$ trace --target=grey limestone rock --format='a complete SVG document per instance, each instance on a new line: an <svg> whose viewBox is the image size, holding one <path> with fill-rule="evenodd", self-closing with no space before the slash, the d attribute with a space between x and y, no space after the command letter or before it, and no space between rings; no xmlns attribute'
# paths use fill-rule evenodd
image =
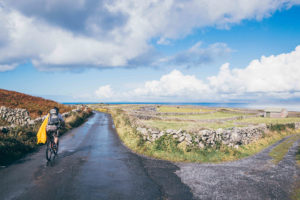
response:
<svg viewBox="0 0 300 200"><path fill-rule="evenodd" d="M185 137L186 136L182 136L180 137L179 137L178 141L180 142L184 141Z"/></svg>

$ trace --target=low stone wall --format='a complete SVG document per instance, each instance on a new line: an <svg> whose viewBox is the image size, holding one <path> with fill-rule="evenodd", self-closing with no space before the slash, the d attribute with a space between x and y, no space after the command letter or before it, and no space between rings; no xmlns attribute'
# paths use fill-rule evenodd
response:
<svg viewBox="0 0 300 200"><path fill-rule="evenodd" d="M45 119L47 115L33 119L30 118L29 113L26 109L18 109L20 108L13 109L2 106L0 108L0 118L4 121L5 121L10 125L6 126L0 126L0 132L6 133L7 132L11 129L17 127L17 126L24 127L33 126L40 123ZM61 114L63 118L67 118L69 116L73 113L77 113L82 111L86 111L87 107L85 106L78 106L77 108L72 110L72 111L64 113Z"/></svg>
<svg viewBox="0 0 300 200"><path fill-rule="evenodd" d="M249 144L251 142L257 139L259 139L267 128L265 124L260 125L248 127L236 127L228 129L207 130L203 130L193 133L188 133L183 130L175 130L169 129L165 131L160 131L149 128L144 128L138 127L137 130L142 135L144 140L151 142L153 142L165 135L170 135L180 143L185 142L189 146L198 146L199 148L203 148L208 146L213 147L217 144L223 144L232 147L238 148L239 145Z"/></svg>
<svg viewBox="0 0 300 200"><path fill-rule="evenodd" d="M21 125L25 125L29 123L31 119L27 110L25 109L13 109L2 106L0 108L0 118L4 121L5 121L10 124Z"/></svg>

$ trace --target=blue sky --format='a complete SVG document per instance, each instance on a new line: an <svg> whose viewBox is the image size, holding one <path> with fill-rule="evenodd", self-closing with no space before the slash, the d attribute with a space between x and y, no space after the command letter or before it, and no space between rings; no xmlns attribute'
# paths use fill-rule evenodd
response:
<svg viewBox="0 0 300 200"><path fill-rule="evenodd" d="M217 1L143 1L84 1L80 0L48 1L28 0L26 4L15 0L0 2L0 88L16 91L52 99L61 102L159 101L188 102L269 101L297 101L300 97L300 45L300 10L300 1L255 0L250 2L238 1L225 1L221 3ZM64 8L68 6L68 13Z"/></svg>

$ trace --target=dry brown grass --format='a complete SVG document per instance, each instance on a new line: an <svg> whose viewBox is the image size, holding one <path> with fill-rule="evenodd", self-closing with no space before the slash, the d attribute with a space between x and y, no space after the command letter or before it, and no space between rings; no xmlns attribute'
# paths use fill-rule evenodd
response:
<svg viewBox="0 0 300 200"><path fill-rule="evenodd" d="M49 110L55 106L59 108L61 113L67 112L73 109L72 108L72 107L61 104L51 100L47 100L43 98L39 97L36 97L17 92L0 89L0 106L3 106L11 108L21 108L25 109L29 112L31 117L34 118L44 115L46 115L49 111Z"/></svg>

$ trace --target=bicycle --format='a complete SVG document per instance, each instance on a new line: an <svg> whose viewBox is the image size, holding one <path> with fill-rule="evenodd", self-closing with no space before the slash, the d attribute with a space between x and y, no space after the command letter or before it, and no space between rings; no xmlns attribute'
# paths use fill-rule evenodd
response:
<svg viewBox="0 0 300 200"><path fill-rule="evenodd" d="M56 146L56 143L55 145L54 139L53 132L49 132L51 133L47 134L47 140L46 155L46 159L49 161L53 160L57 154L58 152L59 141Z"/></svg>

